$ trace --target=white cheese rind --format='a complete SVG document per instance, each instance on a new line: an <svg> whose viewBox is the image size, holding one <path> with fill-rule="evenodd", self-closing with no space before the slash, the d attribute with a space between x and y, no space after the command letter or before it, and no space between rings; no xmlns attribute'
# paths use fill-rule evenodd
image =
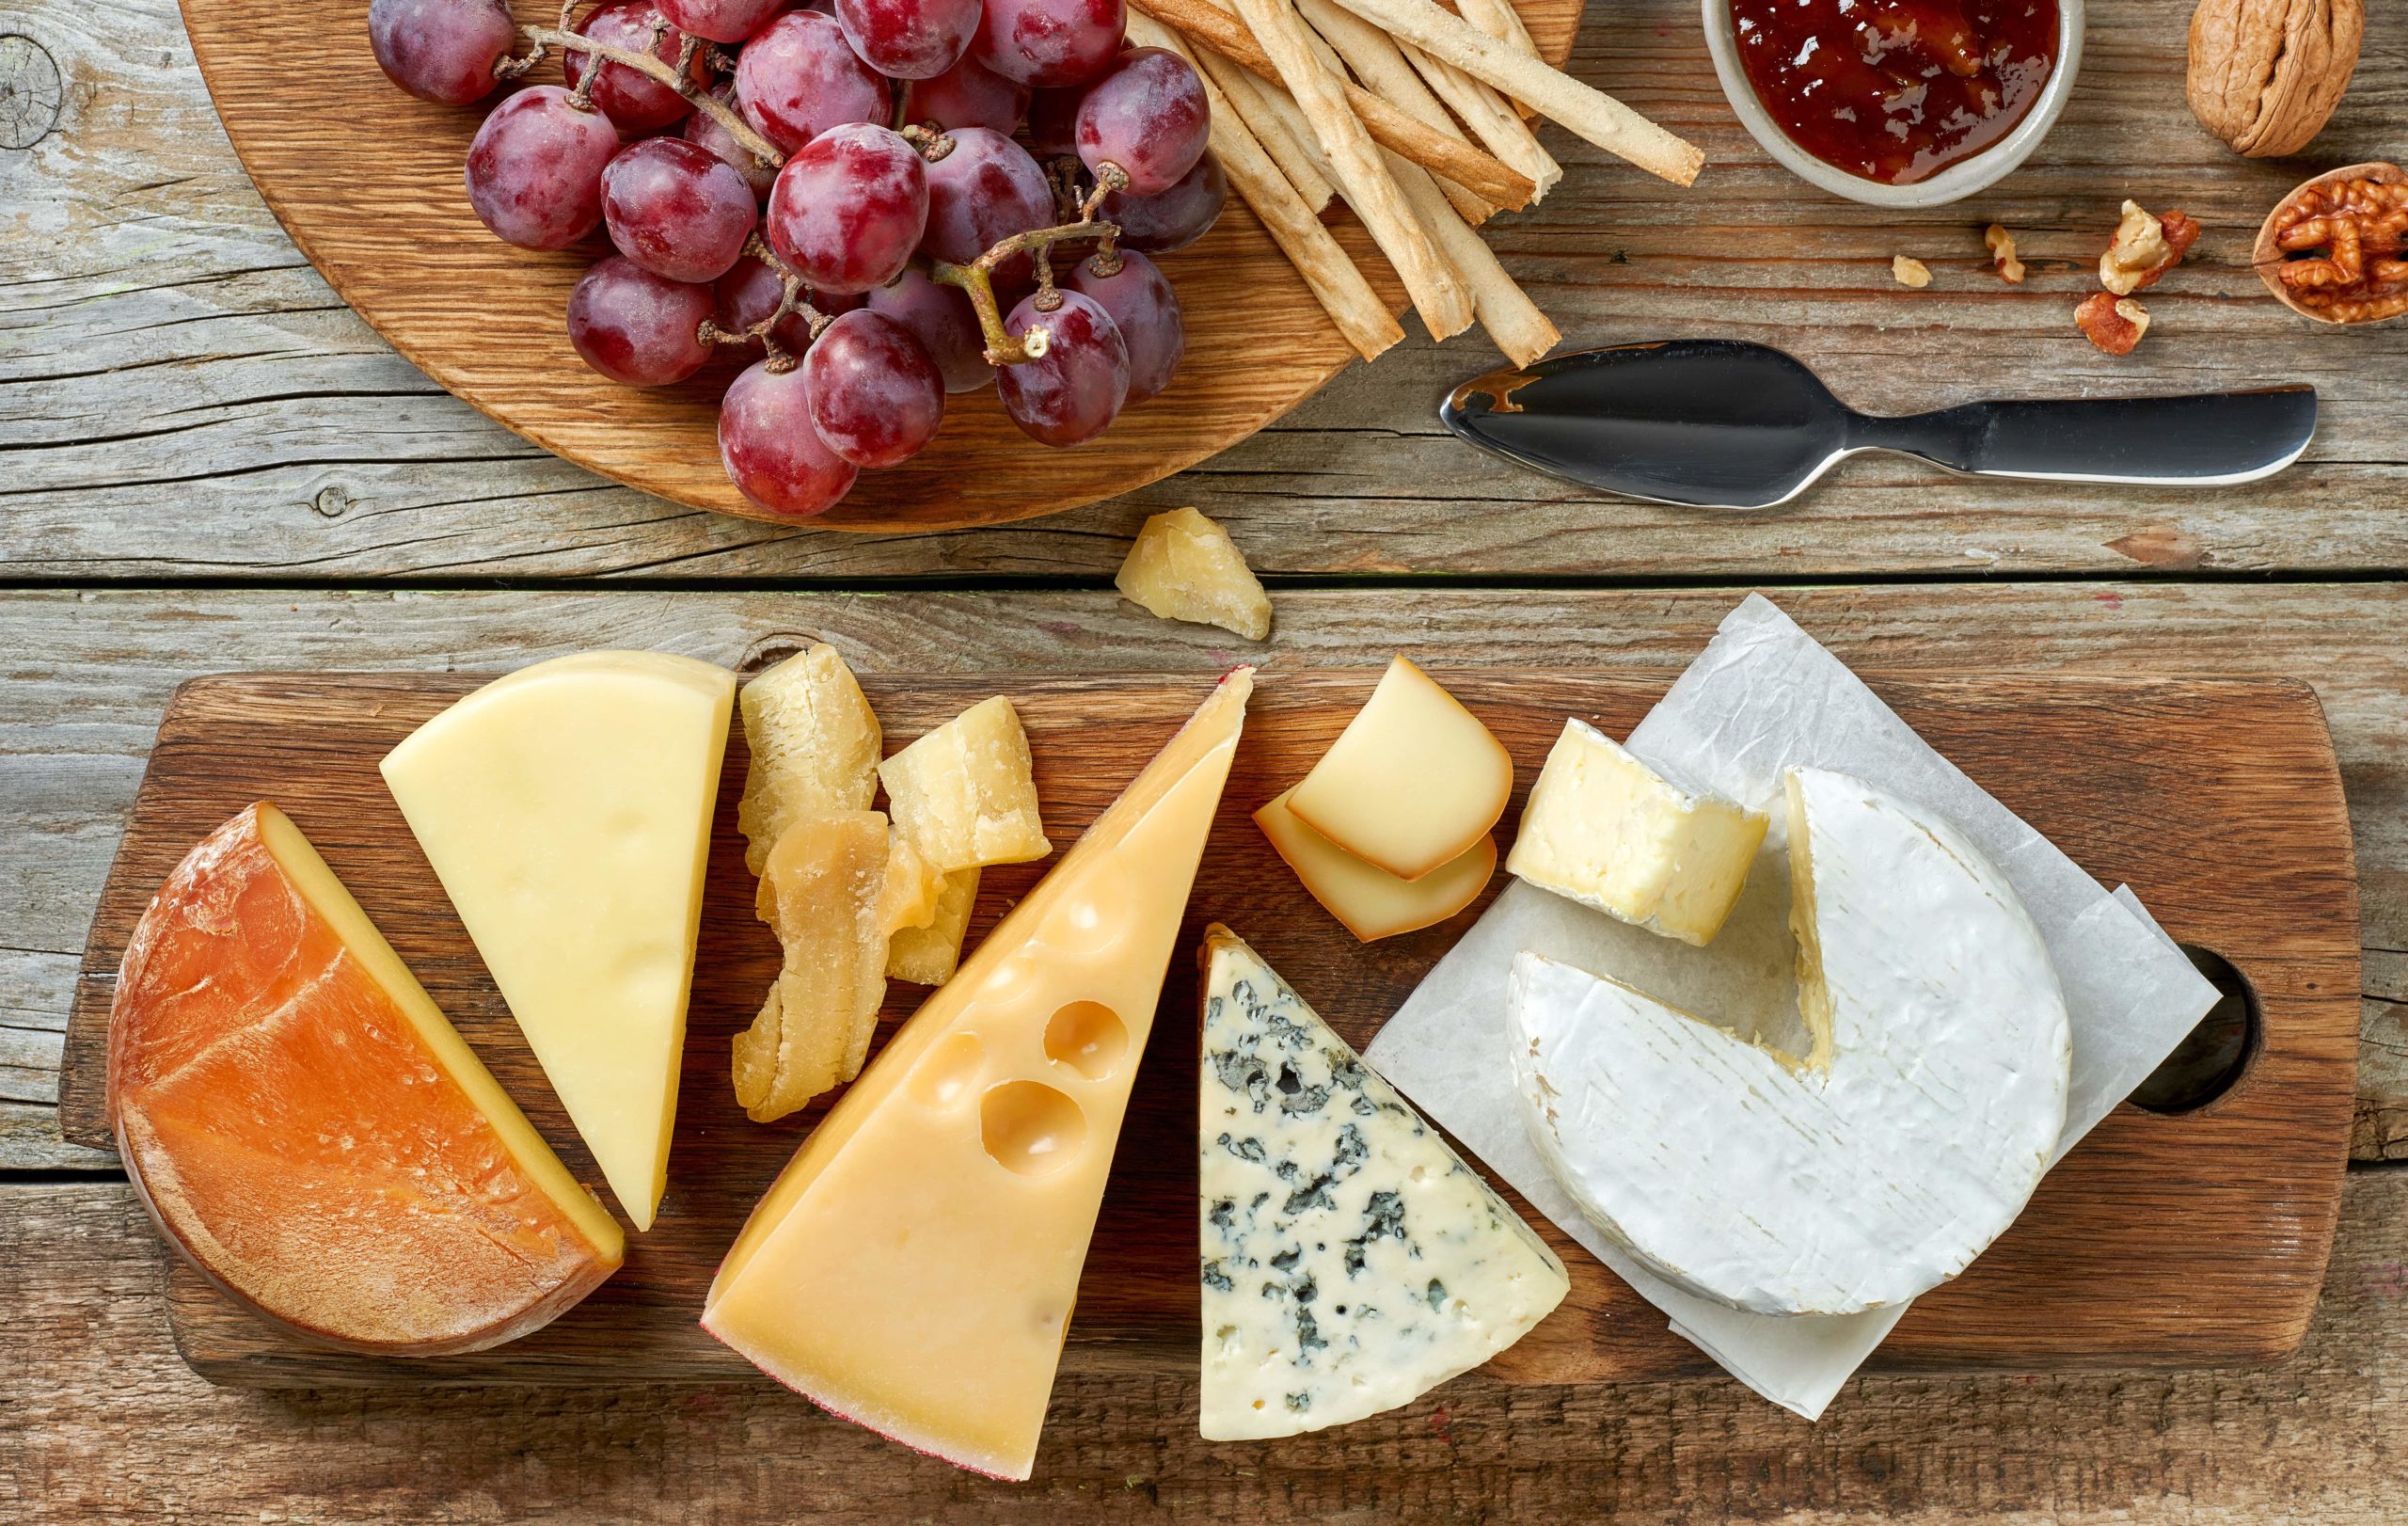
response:
<svg viewBox="0 0 2408 1526"><path fill-rule="evenodd" d="M2043 940L2004 876L1952 825L1848 776L1805 770L1792 771L1791 848L1807 850L1798 904L1814 956L1800 955L1801 1005L1815 1043L1806 1058L1777 1054L1623 985L1526 952L1517 957L1509 988L1510 1060L1532 1140L1586 1215L1663 1278L1705 1298L1769 1313L1846 1313L1899 1303L1957 1275L2011 1223L2038 1182L2064 1125L2069 1062L2067 1012Z"/></svg>
<svg viewBox="0 0 2408 1526"><path fill-rule="evenodd" d="M1201 1435L1212 1440L1284 1437L1352 1422L1404 1404L1510 1346L1562 1301L1569 1284L1560 1262L1497 1194L1244 943L1219 926L1207 932L1198 1124L1202 1296Z"/></svg>

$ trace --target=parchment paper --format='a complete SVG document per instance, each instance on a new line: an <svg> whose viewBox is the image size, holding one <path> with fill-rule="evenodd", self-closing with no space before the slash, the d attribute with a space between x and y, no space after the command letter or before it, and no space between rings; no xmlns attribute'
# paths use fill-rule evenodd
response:
<svg viewBox="0 0 2408 1526"><path fill-rule="evenodd" d="M1706 1011L1788 1048L1800 1038L1787 916L1789 894L1779 778L1786 767L1808 764L1851 773L1937 812L1969 834L2014 884L2046 940L2067 1001L2072 1035L2071 1093L2057 1159L2131 1092L2211 1008L2217 996L2127 888L2110 892L1929 747L1843 664L1762 596L1752 596L1723 621L1715 639L1625 741L1630 751L1670 777L1767 811L1774 824L1729 924L1707 949L1689 948L1515 881L1390 1019L1366 1053L1368 1061L1545 1215L1671 1317L1671 1327L1765 1397L1813 1420L1902 1316L1906 1306L1846 1316L1785 1317L1740 1311L1690 1295L1654 1277L1597 1230L1558 1184L1528 1137L1505 1057L1505 983L1515 952L1526 949L1623 980L1680 1008Z"/></svg>

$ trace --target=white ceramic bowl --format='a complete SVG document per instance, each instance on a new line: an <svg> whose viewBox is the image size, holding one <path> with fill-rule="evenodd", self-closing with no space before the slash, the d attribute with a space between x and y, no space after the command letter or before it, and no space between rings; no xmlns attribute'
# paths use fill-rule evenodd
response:
<svg viewBox="0 0 2408 1526"><path fill-rule="evenodd" d="M1859 177L1804 151L1784 133L1759 99L1740 61L1730 0L1703 0L1703 28L1720 84L1733 108L1751 135L1779 162L1804 180L1833 194L1861 202L1886 207L1923 208L1953 202L1985 189L2019 167L2054 125L2068 100L2078 73L2084 29L2084 0L2061 0L2057 62L2037 102L2009 134L1982 152L1954 164L1925 180L1906 184L1890 184Z"/></svg>

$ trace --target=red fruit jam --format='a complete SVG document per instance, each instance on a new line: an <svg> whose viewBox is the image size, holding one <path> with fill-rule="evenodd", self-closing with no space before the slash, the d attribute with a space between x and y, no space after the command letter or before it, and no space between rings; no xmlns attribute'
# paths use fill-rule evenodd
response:
<svg viewBox="0 0 2408 1526"><path fill-rule="evenodd" d="M1805 151L1852 174L1886 183L1911 183L1990 148L2021 120L2038 98L2057 62L2058 0L1731 0L1741 60L1757 96L1786 134Z"/></svg>

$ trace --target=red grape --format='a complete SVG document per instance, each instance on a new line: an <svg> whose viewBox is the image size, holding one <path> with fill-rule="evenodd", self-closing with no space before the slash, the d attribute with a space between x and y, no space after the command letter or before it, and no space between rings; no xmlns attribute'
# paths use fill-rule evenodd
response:
<svg viewBox="0 0 2408 1526"><path fill-rule="evenodd" d="M684 381L709 360L713 346L697 337L700 325L715 312L711 288L665 278L623 257L613 256L594 264L575 287L567 307L567 330L574 348L594 370L612 380L640 388Z"/></svg>
<svg viewBox="0 0 2408 1526"><path fill-rule="evenodd" d="M952 67L936 75L912 83L907 108L908 119L915 124L932 121L948 131L979 126L1007 135L1018 128L1029 105L1029 89L994 72L966 53Z"/></svg>
<svg viewBox="0 0 2408 1526"><path fill-rule="evenodd" d="M1228 182L1217 158L1208 151L1178 183L1151 197L1134 197L1120 192L1106 197L1097 216L1120 228L1119 247L1152 254L1166 253L1187 246L1211 229L1228 200Z"/></svg>
<svg viewBox="0 0 2408 1526"><path fill-rule="evenodd" d="M685 34L721 43L738 43L747 40L785 6L786 0L653 0L664 18Z"/></svg>
<svg viewBox="0 0 2408 1526"><path fill-rule="evenodd" d="M891 78L913 80L929 78L943 72L964 56L981 16L980 0L835 0L834 14L854 51L876 70Z"/></svg>
<svg viewBox="0 0 2408 1526"><path fill-rule="evenodd" d="M948 393L974 391L990 384L996 374L984 357L985 343L971 298L960 289L936 282L919 269L910 268L895 280L867 294L867 307L911 331L936 365Z"/></svg>
<svg viewBox="0 0 2408 1526"><path fill-rule="evenodd" d="M783 280L776 271L764 262L746 255L716 282L718 324L731 333L747 331L774 312L783 299ZM790 312L772 328L769 338L791 354L799 355L811 343L807 318L800 310ZM858 294L835 295L805 290L802 298L819 312L830 317L860 308L864 300Z"/></svg>
<svg viewBox="0 0 2408 1526"><path fill-rule="evenodd" d="M1042 160L1077 153L1075 133L1077 115L1085 90L1075 87L1039 89L1033 93L1026 115L1027 137L1030 152Z"/></svg>
<svg viewBox="0 0 2408 1526"><path fill-rule="evenodd" d="M778 172L776 166L764 164L709 113L697 109L688 118L682 133L685 138L733 167L743 176L758 199L767 198ZM736 99L732 84L712 90L712 97L734 107Z"/></svg>
<svg viewBox="0 0 2408 1526"><path fill-rule="evenodd" d="M1101 74L1118 54L1125 31L1124 0L983 0L983 19L972 50L986 65L1006 76L1039 88L1082 85Z"/></svg>
<svg viewBox="0 0 2408 1526"><path fill-rule="evenodd" d="M1071 268L1063 283L1070 290L1092 299L1111 317L1121 335L1127 351L1129 376L1126 405L1137 405L1158 394L1169 384L1183 354L1184 335L1182 312L1170 282L1146 255L1137 251L1119 250L1120 269L1109 276L1096 274L1093 260L1080 260Z"/></svg>
<svg viewBox="0 0 2408 1526"><path fill-rule="evenodd" d="M843 499L858 475L858 469L831 452L811 424L808 385L800 366L780 373L766 359L748 368L730 386L722 401L718 431L723 465L731 480L752 503L784 517L805 517L823 513Z"/></svg>
<svg viewBox="0 0 2408 1526"><path fill-rule="evenodd" d="M832 322L805 354L801 368L808 382L811 419L823 442L842 459L863 468L892 467L916 453L935 437L943 420L945 390L935 362L910 330L875 311L857 310Z"/></svg>
<svg viewBox="0 0 2408 1526"><path fill-rule="evenodd" d="M601 181L605 224L612 243L623 255L657 274L677 281L711 282L734 264L756 221L757 205L750 186L735 168L684 138L656 137L627 145L605 168Z"/></svg>
<svg viewBox="0 0 2408 1526"><path fill-rule="evenodd" d="M1043 172L1023 148L1001 134L982 127L952 132L953 151L927 166L927 223L922 245L933 258L958 264L970 263L1005 237L1054 225L1054 198Z"/></svg>
<svg viewBox="0 0 2408 1526"><path fill-rule="evenodd" d="M440 103L465 105L483 99L496 87L495 65L510 54L517 40L516 26L504 0L370 0L368 22L372 49L382 69L394 83L415 97Z"/></svg>
<svg viewBox="0 0 2408 1526"><path fill-rule="evenodd" d="M768 240L781 256L816 289L838 293L863 292L890 280L903 269L931 218L931 179L917 151L898 134L874 124L851 123L832 128L812 140L787 162L772 192L765 223Z"/></svg>
<svg viewBox="0 0 2408 1526"><path fill-rule="evenodd" d="M590 99L624 132L646 134L679 121L691 107L673 88L620 64L605 64ZM674 65L681 51L682 34L663 24L657 42L652 35L659 18L653 0L608 0L576 25L577 33L632 53L650 52L663 63ZM582 76L590 57L573 50L563 50L562 69L565 84L574 90ZM699 50L689 71L694 84L708 85L710 77L706 59Z"/></svg>
<svg viewBox="0 0 2408 1526"><path fill-rule="evenodd" d="M587 234L601 219L600 176L619 149L618 132L603 112L573 106L567 89L541 85L511 94L486 117L472 140L463 175L472 208L488 229L509 243L531 248L562 248Z"/></svg>
<svg viewBox="0 0 2408 1526"><path fill-rule="evenodd" d="M781 14L752 38L740 52L736 78L738 99L746 119L783 151L792 153L832 127L850 122L884 122L892 106L886 81L853 54L834 18L817 12L799 10Z"/></svg>
<svg viewBox="0 0 2408 1526"><path fill-rule="evenodd" d="M1022 432L1045 444L1067 448L1096 437L1107 428L1123 406L1130 386L1129 350L1117 326L1103 308L1092 298L1077 293L1056 291L1060 305L1049 312L1038 310L1041 293L1018 303L1006 321L1006 331L1016 339L1041 326L1050 336L1044 356L999 370L997 386L1007 413Z"/></svg>
<svg viewBox="0 0 2408 1526"><path fill-rule="evenodd" d="M1129 176L1129 191L1141 197L1167 190L1190 171L1206 150L1210 127L1210 108L1199 78L1188 61L1164 48L1137 47L1120 55L1107 73L1088 87L1076 114L1076 151L1090 171L1098 173L1106 162L1117 165Z"/></svg>

